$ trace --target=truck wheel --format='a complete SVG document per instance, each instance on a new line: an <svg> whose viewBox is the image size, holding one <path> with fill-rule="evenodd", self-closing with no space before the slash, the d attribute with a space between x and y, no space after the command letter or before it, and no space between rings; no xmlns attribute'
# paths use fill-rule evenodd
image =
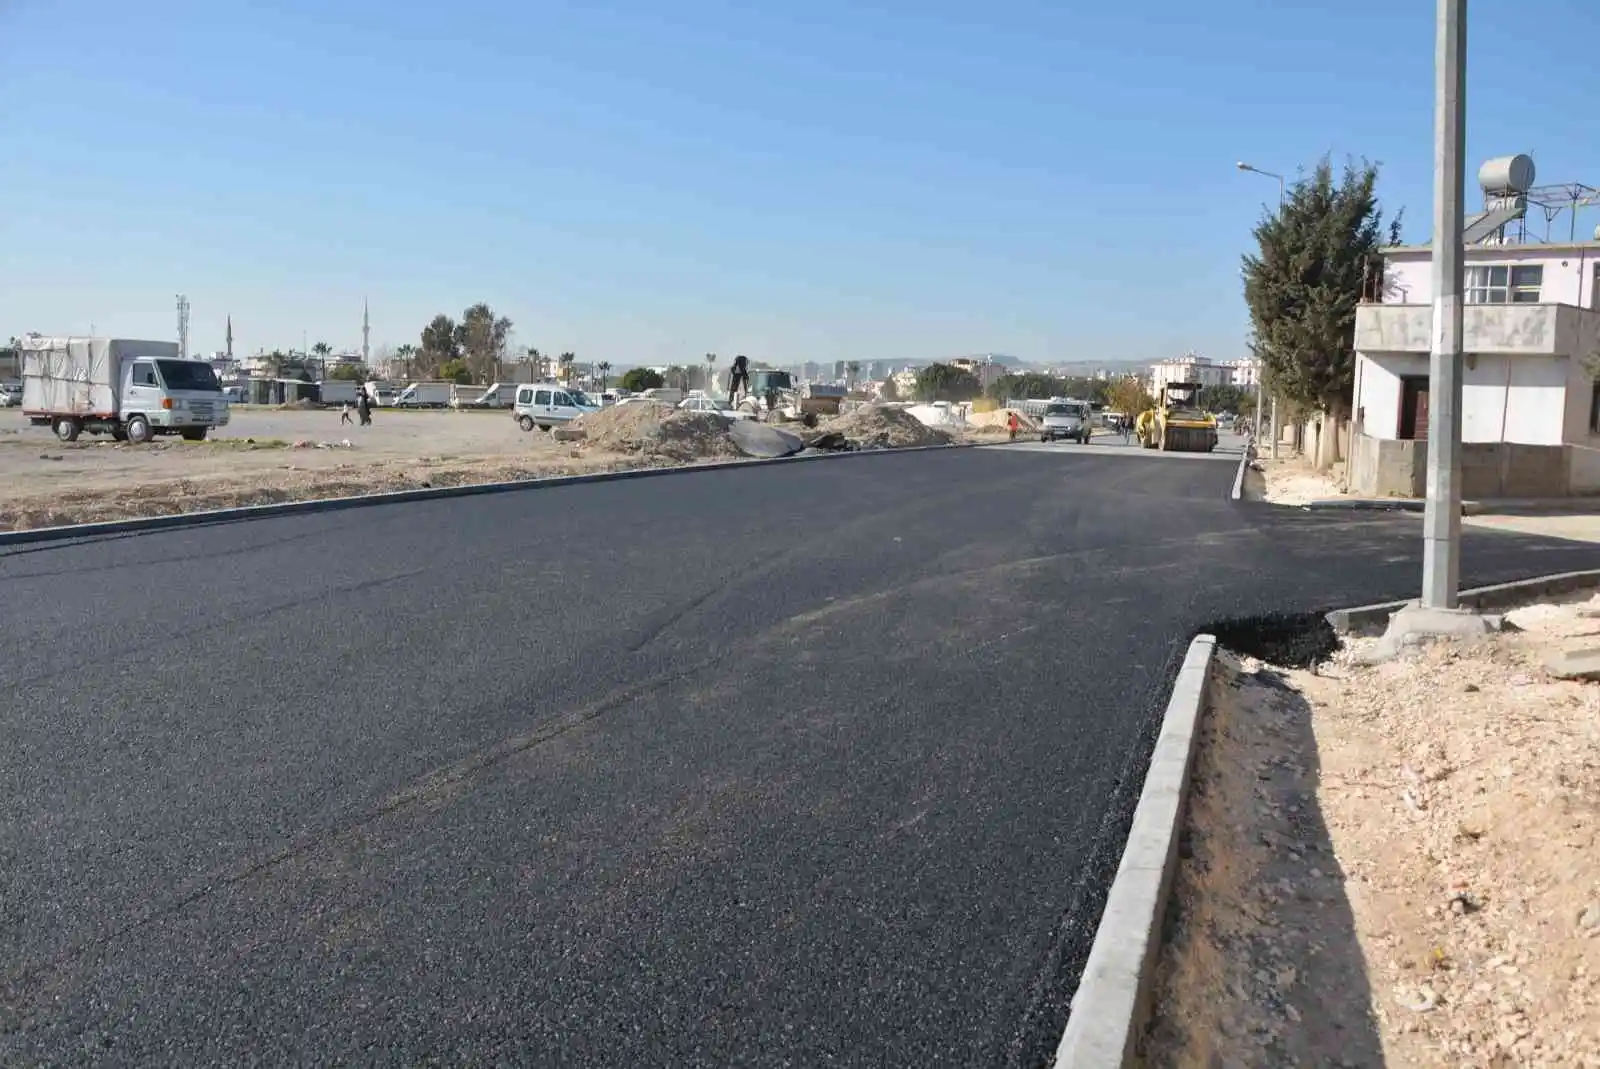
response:
<svg viewBox="0 0 1600 1069"><path fill-rule="evenodd" d="M208 428L204 427L186 428L180 431L180 435L186 441L197 442L206 440L208 432Z"/></svg>
<svg viewBox="0 0 1600 1069"><path fill-rule="evenodd" d="M153 437L153 431L146 418L140 415L135 415L126 421L125 430L129 441L136 444L143 444L149 442Z"/></svg>
<svg viewBox="0 0 1600 1069"><path fill-rule="evenodd" d="M54 431L59 440L65 442L73 442L77 440L83 428L80 420L70 417L61 417L54 422Z"/></svg>
<svg viewBox="0 0 1600 1069"><path fill-rule="evenodd" d="M533 431L535 424L531 417L525 415L518 417L517 422L522 431L529 432Z"/></svg>
<svg viewBox="0 0 1600 1069"><path fill-rule="evenodd" d="M120 427L115 427L110 433L114 440L120 442L125 442L129 439L126 430Z"/></svg>

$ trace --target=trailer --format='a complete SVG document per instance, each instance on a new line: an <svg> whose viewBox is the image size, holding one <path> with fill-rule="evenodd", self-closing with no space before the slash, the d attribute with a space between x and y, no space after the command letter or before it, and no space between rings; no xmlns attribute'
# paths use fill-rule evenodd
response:
<svg viewBox="0 0 1600 1069"><path fill-rule="evenodd" d="M396 397L393 404L397 407L436 408L444 408L449 406L455 394L456 384L452 382L442 381L411 382Z"/></svg>
<svg viewBox="0 0 1600 1069"><path fill-rule="evenodd" d="M350 380L330 379L318 383L320 404L326 407L353 405L357 402L360 385L354 381Z"/></svg>
<svg viewBox="0 0 1600 1069"><path fill-rule="evenodd" d="M143 443L158 435L177 434L190 441L203 440L212 428L228 424L231 407L210 364L180 357L176 343L96 337L47 338L31 334L21 340L23 383L22 412L34 425L50 426L62 441L73 442L84 432L109 435L120 441Z"/></svg>

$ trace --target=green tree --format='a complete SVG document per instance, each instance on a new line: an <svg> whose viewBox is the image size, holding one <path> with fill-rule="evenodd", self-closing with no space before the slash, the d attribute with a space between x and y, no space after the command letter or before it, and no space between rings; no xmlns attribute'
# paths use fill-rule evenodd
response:
<svg viewBox="0 0 1600 1069"><path fill-rule="evenodd" d="M895 379L891 376L885 380L879 394L880 400L888 402L894 402L900 399L898 386Z"/></svg>
<svg viewBox="0 0 1600 1069"><path fill-rule="evenodd" d="M1353 339L1356 310L1362 298L1364 275L1379 264L1378 250L1384 242L1383 216L1375 192L1379 166L1366 162L1347 164L1338 179L1326 156L1310 175L1292 187L1281 211L1267 216L1253 230L1258 250L1243 257L1244 291L1254 330L1253 350L1262 362L1267 387L1301 406L1344 419L1352 405L1354 361ZM1389 222L1389 243L1399 243L1400 216Z"/></svg>
<svg viewBox="0 0 1600 1069"><path fill-rule="evenodd" d="M403 375L409 379L413 362L418 352L418 347L409 343L400 345L395 349L395 356L402 362Z"/></svg>
<svg viewBox="0 0 1600 1069"><path fill-rule="evenodd" d="M1242 413L1248 408L1253 412L1254 402L1254 390L1231 384L1205 385L1200 392L1200 403L1207 411Z"/></svg>
<svg viewBox="0 0 1600 1069"><path fill-rule="evenodd" d="M612 364L608 361L601 361L596 364L596 369L599 373L599 385L601 393L605 392L608 375L612 368Z"/></svg>
<svg viewBox="0 0 1600 1069"><path fill-rule="evenodd" d="M649 368L637 367L628 369L622 376L618 386L633 393L665 386L665 380L662 375Z"/></svg>
<svg viewBox="0 0 1600 1069"><path fill-rule="evenodd" d="M462 385L471 384L474 376L468 361L464 358L458 357L440 364L437 372L438 380L447 381Z"/></svg>
<svg viewBox="0 0 1600 1069"><path fill-rule="evenodd" d="M1118 412L1130 417L1135 417L1153 406L1154 400L1140 378L1130 375L1109 382L1106 403L1112 411Z"/></svg>
<svg viewBox="0 0 1600 1069"><path fill-rule="evenodd" d="M366 381L370 376L370 372L364 365L354 364L341 364L333 369L329 376L332 380L355 381L359 382Z"/></svg>
<svg viewBox="0 0 1600 1069"><path fill-rule="evenodd" d="M476 381L489 383L497 380L500 365L504 358L512 321L506 317L497 317L487 303L480 302L466 309L459 324L454 327L453 336L457 356L464 360Z"/></svg>
<svg viewBox="0 0 1600 1069"><path fill-rule="evenodd" d="M572 377L573 367L576 360L576 354L570 351L559 354L558 360L560 371L560 380L564 383L570 383Z"/></svg>
<svg viewBox="0 0 1600 1069"><path fill-rule="evenodd" d="M1003 374L992 382L987 392L991 399L1001 402L1011 399L1045 399L1057 396L1068 396L1066 381L1042 373L1028 372Z"/></svg>
<svg viewBox="0 0 1600 1069"><path fill-rule="evenodd" d="M440 368L460 355L458 342L457 325L449 316L440 313L422 330L420 351L417 356L412 374L420 378L430 378L441 373Z"/></svg>
<svg viewBox="0 0 1600 1069"><path fill-rule="evenodd" d="M919 401L945 401L958 402L972 400L982 395L982 385L976 376L965 370L948 364L936 363L919 370L916 380L916 394Z"/></svg>

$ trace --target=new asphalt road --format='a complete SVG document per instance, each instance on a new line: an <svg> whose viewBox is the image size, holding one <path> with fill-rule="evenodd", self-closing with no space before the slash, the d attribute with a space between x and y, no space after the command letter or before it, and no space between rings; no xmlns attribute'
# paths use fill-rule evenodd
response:
<svg viewBox="0 0 1600 1069"><path fill-rule="evenodd" d="M0 1064L112 1064L1039 1065L1057 1040L1123 838L1165 690L1192 633L1221 616L1405 597L1419 582L1415 516L1314 515L1227 502L1231 464L1098 453L1092 448L881 455L381 507L0 551L4 699L0 699ZM1468 537L1465 571L1473 583L1597 565L1594 547L1486 534Z"/></svg>

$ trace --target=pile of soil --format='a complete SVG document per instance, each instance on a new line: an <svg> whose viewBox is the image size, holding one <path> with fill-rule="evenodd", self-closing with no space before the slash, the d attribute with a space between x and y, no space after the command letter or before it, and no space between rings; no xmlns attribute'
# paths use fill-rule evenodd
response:
<svg viewBox="0 0 1600 1069"><path fill-rule="evenodd" d="M1017 410L1003 408L982 413L972 413L967 417L968 427L973 430L982 432L992 430L1007 432L1009 416L1015 412L1023 429L1034 430L1038 428L1038 421L1027 413Z"/></svg>
<svg viewBox="0 0 1600 1069"><path fill-rule="evenodd" d="M875 405L857 409L847 414L835 417L824 422L818 430L840 434L857 448L898 448L949 444L951 436L940 430L925 425L903 409Z"/></svg>
<svg viewBox="0 0 1600 1069"><path fill-rule="evenodd" d="M741 455L728 436L728 420L714 414L679 410L649 403L612 406L579 418L570 425L583 433L585 443L601 449L626 453L637 453L679 461L737 457Z"/></svg>

